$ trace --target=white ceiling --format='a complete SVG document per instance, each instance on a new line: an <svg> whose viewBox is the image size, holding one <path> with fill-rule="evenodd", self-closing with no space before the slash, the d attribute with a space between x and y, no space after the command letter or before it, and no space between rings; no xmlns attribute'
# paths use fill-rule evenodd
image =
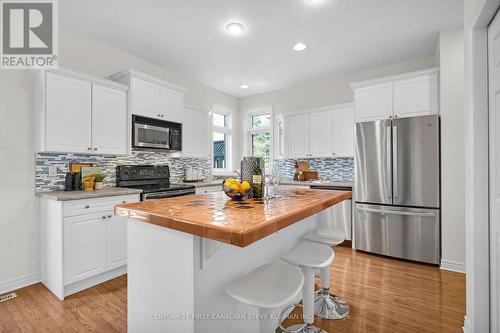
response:
<svg viewBox="0 0 500 333"><path fill-rule="evenodd" d="M107 0L65 0L59 2L62 25L91 36L153 62L188 76L207 85L238 97L252 95L292 86L330 75L356 71L421 57L433 55L439 31L463 25L463 2L459 0L319 0L313 5L307 0ZM224 26L235 19L245 25L245 32L238 36L228 35ZM306 43L308 47L304 52L293 51L292 46L299 41ZM240 84L248 84L250 89L240 89Z"/></svg>

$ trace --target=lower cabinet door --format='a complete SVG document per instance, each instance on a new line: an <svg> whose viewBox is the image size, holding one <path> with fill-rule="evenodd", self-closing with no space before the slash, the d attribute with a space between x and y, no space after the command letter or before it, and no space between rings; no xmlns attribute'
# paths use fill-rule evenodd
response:
<svg viewBox="0 0 500 333"><path fill-rule="evenodd" d="M107 216L103 213L92 214L65 218L64 221L64 284L67 285L82 280L100 273L105 270L106 260L106 230Z"/></svg>
<svg viewBox="0 0 500 333"><path fill-rule="evenodd" d="M106 244L106 269L112 269L127 264L127 219L128 218L114 215L113 212L109 212L107 216L111 216L111 218L107 219L106 226L106 235L107 239Z"/></svg>

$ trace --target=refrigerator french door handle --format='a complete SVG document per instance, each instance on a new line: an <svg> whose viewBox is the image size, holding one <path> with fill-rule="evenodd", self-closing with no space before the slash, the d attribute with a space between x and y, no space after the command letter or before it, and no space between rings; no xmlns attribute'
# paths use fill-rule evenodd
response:
<svg viewBox="0 0 500 333"><path fill-rule="evenodd" d="M398 129L397 125L392 127L393 135L393 198L396 199L398 198Z"/></svg>
<svg viewBox="0 0 500 333"><path fill-rule="evenodd" d="M420 212L400 211L388 210L380 209L366 208L358 207L357 209L361 211L376 213L390 215L396 215L413 216L428 217L432 217L436 216L436 212Z"/></svg>
<svg viewBox="0 0 500 333"><path fill-rule="evenodd" d="M387 127L386 128L386 184L388 192L388 198L392 200L392 179L391 181L392 175L391 171L392 167L391 144L391 139L392 135L390 126L389 126Z"/></svg>

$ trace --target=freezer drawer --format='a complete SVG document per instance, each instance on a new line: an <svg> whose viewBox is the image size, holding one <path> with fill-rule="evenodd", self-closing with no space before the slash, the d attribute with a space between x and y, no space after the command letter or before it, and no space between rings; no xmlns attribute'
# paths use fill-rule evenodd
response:
<svg viewBox="0 0 500 333"><path fill-rule="evenodd" d="M355 204L355 247L360 250L394 257L436 264L440 263L440 212L436 209L420 209L361 204Z"/></svg>

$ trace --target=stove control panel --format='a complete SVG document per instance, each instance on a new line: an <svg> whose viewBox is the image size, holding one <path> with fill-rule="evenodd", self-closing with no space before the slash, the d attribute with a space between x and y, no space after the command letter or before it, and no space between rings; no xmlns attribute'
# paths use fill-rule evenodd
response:
<svg viewBox="0 0 500 333"><path fill-rule="evenodd" d="M116 167L116 176L117 182L121 181L140 180L165 179L166 180L170 179L169 165L122 165Z"/></svg>

